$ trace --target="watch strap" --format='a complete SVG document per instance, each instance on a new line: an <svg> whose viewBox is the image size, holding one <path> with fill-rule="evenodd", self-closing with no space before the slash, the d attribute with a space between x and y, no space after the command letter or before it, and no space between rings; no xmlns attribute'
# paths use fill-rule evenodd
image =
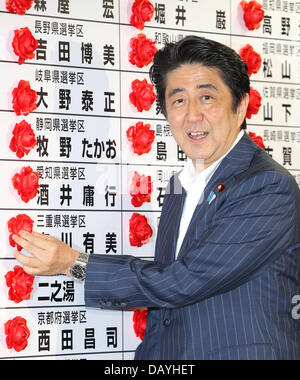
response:
<svg viewBox="0 0 300 380"><path fill-rule="evenodd" d="M80 252L80 253L75 263L80 264L87 265L89 258L90 254L88 253Z"/></svg>

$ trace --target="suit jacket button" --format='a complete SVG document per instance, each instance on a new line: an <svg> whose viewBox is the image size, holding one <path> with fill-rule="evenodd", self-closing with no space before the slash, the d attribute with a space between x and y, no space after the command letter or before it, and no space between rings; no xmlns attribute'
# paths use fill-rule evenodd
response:
<svg viewBox="0 0 300 380"><path fill-rule="evenodd" d="M169 327L171 324L171 320L169 319L165 319L163 323L165 327Z"/></svg>

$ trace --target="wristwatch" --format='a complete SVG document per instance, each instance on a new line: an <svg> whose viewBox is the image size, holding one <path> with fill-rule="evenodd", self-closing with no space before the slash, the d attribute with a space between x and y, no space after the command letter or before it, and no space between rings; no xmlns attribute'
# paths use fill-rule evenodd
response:
<svg viewBox="0 0 300 380"><path fill-rule="evenodd" d="M70 273L72 277L76 280L80 282L84 282L86 277L86 269L90 254L81 252L78 257L76 261L70 269Z"/></svg>

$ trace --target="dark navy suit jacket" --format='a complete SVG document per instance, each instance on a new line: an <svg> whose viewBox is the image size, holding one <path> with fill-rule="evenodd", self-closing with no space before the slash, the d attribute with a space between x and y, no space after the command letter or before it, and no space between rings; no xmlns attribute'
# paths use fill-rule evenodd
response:
<svg viewBox="0 0 300 380"><path fill-rule="evenodd" d="M226 359L300 360L300 321L292 318L292 298L300 293L300 190L293 177L245 134L241 140L223 160L205 189L203 201L196 208L176 261L175 251L180 219L186 193L180 185L177 174L170 180L169 193L165 197L156 244L155 261L151 262L130 256L91 255L88 265L85 292L86 306L100 308L149 308L145 340L137 349L135 359L201 359L205 360ZM216 197L210 204L208 200L213 191ZM221 183L226 187L220 192L216 189Z"/></svg>

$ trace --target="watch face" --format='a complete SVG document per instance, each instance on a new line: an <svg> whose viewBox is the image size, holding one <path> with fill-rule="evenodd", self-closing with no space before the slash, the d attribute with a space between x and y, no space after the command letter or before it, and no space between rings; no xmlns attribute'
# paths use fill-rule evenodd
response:
<svg viewBox="0 0 300 380"><path fill-rule="evenodd" d="M74 265L71 271L71 275L75 278L79 280L84 280L85 278L86 271L85 268L80 265Z"/></svg>

